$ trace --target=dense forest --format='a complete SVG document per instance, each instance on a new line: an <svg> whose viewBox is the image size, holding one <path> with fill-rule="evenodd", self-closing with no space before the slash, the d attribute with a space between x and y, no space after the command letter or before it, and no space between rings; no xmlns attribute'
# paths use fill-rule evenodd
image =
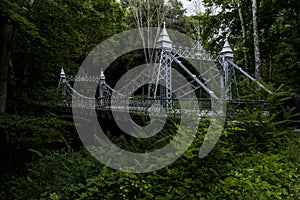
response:
<svg viewBox="0 0 300 200"><path fill-rule="evenodd" d="M181 1L175 0L120 0L0 0L0 153L1 157L0 174L0 199L7 199L300 199L300 142L298 117L300 86L300 0L192 0L195 6L195 13L188 16ZM75 75L83 61L93 48L111 36L134 28L146 26L160 27L165 20L167 27L201 40L204 48L212 52L220 52L225 41L228 40L234 52L234 62L274 92L264 97L268 102L263 111L260 105L249 105L239 108L239 112L233 116L227 117L222 135L217 144L207 157L200 159L198 153L209 124L209 120L201 120L193 143L183 156L167 167L153 172L137 174L114 170L100 163L83 147L77 134L71 114L57 111L50 102L55 102L62 97L58 88L60 69L64 69L66 74ZM133 67L144 62L143 52L136 51L117 59L106 71L106 81L113 85L122 74ZM115 143L132 151L134 141L120 133L118 129L112 129L106 133ZM178 122L171 118L160 137L170 138ZM155 148L155 141L147 140L142 148ZM115 126L108 119L107 126ZM248 89L256 86L242 82L248 84ZM228 110L235 108L228 105Z"/></svg>

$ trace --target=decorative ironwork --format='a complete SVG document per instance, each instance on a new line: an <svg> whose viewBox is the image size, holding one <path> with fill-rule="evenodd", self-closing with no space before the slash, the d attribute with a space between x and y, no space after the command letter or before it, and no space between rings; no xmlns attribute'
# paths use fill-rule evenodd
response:
<svg viewBox="0 0 300 200"><path fill-rule="evenodd" d="M126 110L132 112L137 112L150 113L157 108L153 105L161 104L163 109L168 113L179 114L187 111L181 111L176 102L176 98L185 98L187 103L189 100L188 95L200 89L203 90L215 100L220 100L220 93L217 93L210 87L214 84L220 84L215 87L225 87L225 95L226 101L233 102L239 102L238 93L233 93L233 87L236 81L235 74L236 69L251 80L256 82L259 86L268 92L273 93L235 64L232 60L234 55L227 39L219 57L212 53L204 50L199 41L196 42L192 48L184 47L175 47L169 37L164 24L164 26L157 42L157 48L154 63L154 67L148 67L143 70L133 79L125 85L116 90L110 87L105 81L104 73L101 69L100 77L86 76L67 76L62 68L60 75L59 87L63 89L64 93L73 99L72 106L103 110ZM172 88L172 79L171 66L173 61L190 76L191 82L176 88ZM82 94L71 86L70 82L94 82L98 84L98 97L89 97ZM200 61L200 74L195 75L178 59L179 57L190 60L195 60ZM199 117L209 113L210 104L207 99L198 99L198 103L200 107ZM135 91L148 84L148 97L138 98L131 97ZM71 106L70 101L65 101L60 104L66 106ZM221 67L217 68L217 59Z"/></svg>

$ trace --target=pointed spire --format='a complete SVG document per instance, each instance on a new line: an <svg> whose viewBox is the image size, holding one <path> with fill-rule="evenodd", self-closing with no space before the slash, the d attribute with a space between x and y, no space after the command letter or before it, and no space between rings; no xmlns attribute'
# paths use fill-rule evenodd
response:
<svg viewBox="0 0 300 200"><path fill-rule="evenodd" d="M225 43L221 52L220 51L220 55L222 55L226 58L232 59L234 56L233 50L231 48L227 38L226 37Z"/></svg>
<svg viewBox="0 0 300 200"><path fill-rule="evenodd" d="M163 28L160 34L159 38L157 42L157 48L170 49L172 48L172 41L170 39L166 29L166 25L164 21L163 24Z"/></svg>
<svg viewBox="0 0 300 200"><path fill-rule="evenodd" d="M100 80L104 80L105 82L105 77L102 67L101 69L100 76Z"/></svg>
<svg viewBox="0 0 300 200"><path fill-rule="evenodd" d="M60 77L60 78L64 78L62 79L66 78L66 75L63 68L61 68Z"/></svg>

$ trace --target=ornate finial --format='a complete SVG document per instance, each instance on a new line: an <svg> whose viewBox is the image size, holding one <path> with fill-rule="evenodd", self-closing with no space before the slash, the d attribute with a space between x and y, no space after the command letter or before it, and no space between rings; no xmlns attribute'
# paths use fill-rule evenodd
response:
<svg viewBox="0 0 300 200"><path fill-rule="evenodd" d="M65 72L64 71L62 67L61 69L60 78L66 78Z"/></svg>
<svg viewBox="0 0 300 200"><path fill-rule="evenodd" d="M163 28L157 41L157 48L170 49L172 49L172 41L171 41L167 32L165 22L163 22Z"/></svg>
<svg viewBox="0 0 300 200"><path fill-rule="evenodd" d="M232 59L234 56L233 52L228 41L228 38L226 37L225 43L221 52L219 53L222 55L226 58Z"/></svg>
<svg viewBox="0 0 300 200"><path fill-rule="evenodd" d="M101 69L100 76L100 80L105 80L105 76L102 68Z"/></svg>

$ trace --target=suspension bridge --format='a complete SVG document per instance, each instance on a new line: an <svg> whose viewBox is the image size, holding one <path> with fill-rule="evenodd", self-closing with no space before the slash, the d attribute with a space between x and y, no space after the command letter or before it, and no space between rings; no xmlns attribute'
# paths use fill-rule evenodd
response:
<svg viewBox="0 0 300 200"><path fill-rule="evenodd" d="M60 102L62 107L73 107L88 109L95 109L101 111L109 111L116 110L121 111L139 112L147 114L159 113L167 115L172 114L177 115L183 112L191 112L192 108L183 110L178 101L178 99L188 105L192 101L196 101L199 106L199 116L209 113L212 109L213 105L221 101L240 104L246 101L253 101L253 100L241 97L239 93L236 75L237 73L256 83L258 88L259 87L271 94L272 92L233 62L234 54L227 39L219 55L207 51L203 48L200 41L195 41L192 47L175 46L169 36L167 29L164 25L156 42L155 55L153 61L149 67L144 68L134 77L131 80L117 88L114 88L107 84L105 78L105 71L101 71L100 76L74 76L66 75L63 68L61 69L59 86L63 91L65 98L64 102ZM95 96L86 96L84 92L76 90L73 85L74 82L92 82L97 84L97 91L94 91ZM187 82L174 80L173 67L183 72ZM214 112L223 112L223 109L214 109ZM192 65L188 64L184 64L184 60L188 60ZM141 90L140 94L136 93Z"/></svg>

